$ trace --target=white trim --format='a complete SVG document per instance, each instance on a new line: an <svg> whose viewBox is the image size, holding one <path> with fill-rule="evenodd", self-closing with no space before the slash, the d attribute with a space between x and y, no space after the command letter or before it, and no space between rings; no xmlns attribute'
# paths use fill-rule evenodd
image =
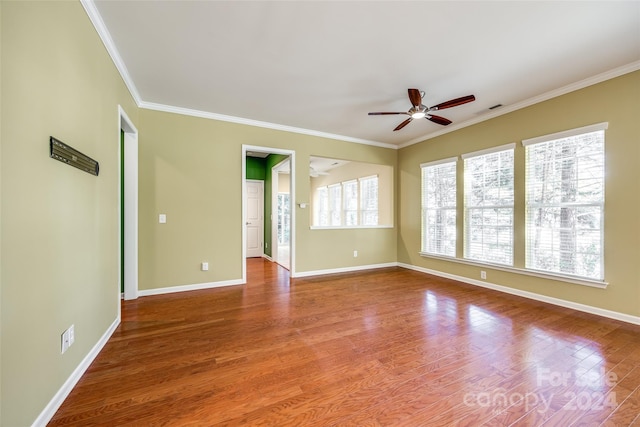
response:
<svg viewBox="0 0 640 427"><path fill-rule="evenodd" d="M172 293L215 288L240 285L244 285L246 281L238 279L237 279L223 281L213 282L175 286L142 290L139 291L139 295L142 297L146 296L167 294Z"/></svg>
<svg viewBox="0 0 640 427"><path fill-rule="evenodd" d="M526 147L527 146L539 143L546 142L553 140L560 139L583 134L604 130L608 129L608 121L582 127L563 131L522 140L522 145Z"/></svg>
<svg viewBox="0 0 640 427"><path fill-rule="evenodd" d="M124 224L119 225L125 229L124 242L125 261L124 270L124 300L136 299L138 295L138 131L122 107L118 104L118 147L120 147L120 132L124 131L124 179L124 197L125 211ZM121 218L120 212L122 196L118 188L118 218ZM118 260L121 260L120 251L122 247L122 242L118 249ZM118 148L119 157L123 155ZM120 285L117 292L120 293ZM118 177L119 182L122 175ZM120 158L118 164L121 165Z"/></svg>
<svg viewBox="0 0 640 427"><path fill-rule="evenodd" d="M358 225L356 226L310 226L309 229L312 230L328 230L361 229L385 229L394 228L394 225Z"/></svg>
<svg viewBox="0 0 640 427"><path fill-rule="evenodd" d="M404 268L420 272L450 279L469 284L510 294L567 308L617 320L638 325L640 325L640 317L605 309L548 296L482 281L443 272L403 263L398 263L398 266Z"/></svg>
<svg viewBox="0 0 640 427"><path fill-rule="evenodd" d="M246 178L246 160L247 152L259 152L273 154L280 154L289 156L290 164L290 200L292 204L292 208L290 212L290 218L291 222L290 229L290 271L292 275L295 274L296 259L295 254L296 234L295 230L296 220L296 209L292 209L299 204L295 202L296 190L295 180L296 172L295 150L291 150L242 144L242 165L241 169L242 189L242 213L241 217L242 237L242 280L245 284L247 279L246 266L246 208L245 204L246 192L245 184Z"/></svg>
<svg viewBox="0 0 640 427"><path fill-rule="evenodd" d="M273 262L278 262L279 258L279 248L277 231L279 218L274 221L274 207L278 207L278 200L280 176L280 170L283 170L287 172L289 184L289 188L291 188L291 158L287 158L274 165L271 169L272 187L271 208L270 222L271 220L271 257L264 255L262 256ZM294 203L290 194L289 201L289 210L291 213L294 209ZM290 267L291 259L291 239L288 244L289 248L289 257L288 262ZM276 208L276 218L278 217Z"/></svg>
<svg viewBox="0 0 640 427"><path fill-rule="evenodd" d="M366 176L358 178L357 177L358 181L359 181L371 179L380 177L377 175L379 174L375 174L373 175Z"/></svg>
<svg viewBox="0 0 640 427"><path fill-rule="evenodd" d="M138 91L133 81L128 72L128 70L117 49L104 22L101 17L93 0L79 0L97 32L106 49L136 104L140 107L142 101Z"/></svg>
<svg viewBox="0 0 640 427"><path fill-rule="evenodd" d="M578 90L636 71L640 69L640 60L631 63L556 89L514 104L505 106L486 114L483 114L475 118L447 126L439 131L420 137L398 145L399 149L407 147L472 125L492 119L499 116L513 112L574 91Z"/></svg>
<svg viewBox="0 0 640 427"><path fill-rule="evenodd" d="M285 125L226 115L179 107L142 101L139 105L140 108L184 115L215 120L228 122L276 130L337 140L398 150L398 146L393 144L385 143L329 133L320 131L301 128Z"/></svg>
<svg viewBox="0 0 640 427"><path fill-rule="evenodd" d="M263 258L271 262L274 262L273 258L267 255L268 254L263 254L262 257Z"/></svg>
<svg viewBox="0 0 640 427"><path fill-rule="evenodd" d="M330 269L299 272L294 275L293 273L289 276L292 278L299 278L315 276L331 274L360 271L365 270L394 267L398 266L397 262L389 262L391 263L386 263L365 265L349 267Z"/></svg>
<svg viewBox="0 0 640 427"><path fill-rule="evenodd" d="M604 281L595 280L573 276L538 270L526 269L500 264L497 264L454 257L449 257L423 252L418 252L422 257L439 259L469 265L503 271L511 273L526 275L546 279L593 287L602 289L606 289L609 283Z"/></svg>
<svg viewBox="0 0 640 427"><path fill-rule="evenodd" d="M511 150L515 149L516 143L511 143L498 146L480 150L468 153L462 154L461 157L464 160L471 158L489 154L505 151Z"/></svg>
<svg viewBox="0 0 640 427"><path fill-rule="evenodd" d="M102 336L71 374L35 420L32 425L34 427L46 426L48 422L52 419L56 412L92 363L106 344L119 325L121 320L119 310L118 315Z"/></svg>
<svg viewBox="0 0 640 427"><path fill-rule="evenodd" d="M453 157L451 157L443 159L431 161L419 164L421 168L430 167L442 164L450 163L459 161L457 156Z"/></svg>
<svg viewBox="0 0 640 427"><path fill-rule="evenodd" d="M95 5L93 0L80 0L81 3L136 103L141 108L174 113L250 125L344 141L393 149L397 150L421 142L500 116L556 97L636 71L640 69L640 60L619 67L562 87L511 105L505 106L491 112L466 121L447 126L440 130L397 145L383 142L362 139L299 128L235 117L148 102L142 100L114 43Z"/></svg>

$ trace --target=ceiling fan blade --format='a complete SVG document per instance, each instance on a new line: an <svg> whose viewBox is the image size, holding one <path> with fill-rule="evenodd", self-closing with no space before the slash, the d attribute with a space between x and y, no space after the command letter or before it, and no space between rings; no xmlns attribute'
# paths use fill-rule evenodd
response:
<svg viewBox="0 0 640 427"><path fill-rule="evenodd" d="M431 121L438 124L445 126L450 124L453 122L448 119L440 116L434 115L427 115L426 118Z"/></svg>
<svg viewBox="0 0 640 427"><path fill-rule="evenodd" d="M430 108L430 110L439 110L453 107L467 103L475 100L475 96L473 95L469 95L462 97L458 98L441 103Z"/></svg>
<svg viewBox="0 0 640 427"><path fill-rule="evenodd" d="M420 106L422 102L422 98L419 90L417 89L408 89L408 95L413 107L418 107Z"/></svg>
<svg viewBox="0 0 640 427"><path fill-rule="evenodd" d="M394 130L395 131L397 131L403 128L404 127L414 119L411 117L410 117L404 121L397 126Z"/></svg>
<svg viewBox="0 0 640 427"><path fill-rule="evenodd" d="M368 115L392 115L405 114L409 114L406 112L369 112Z"/></svg>

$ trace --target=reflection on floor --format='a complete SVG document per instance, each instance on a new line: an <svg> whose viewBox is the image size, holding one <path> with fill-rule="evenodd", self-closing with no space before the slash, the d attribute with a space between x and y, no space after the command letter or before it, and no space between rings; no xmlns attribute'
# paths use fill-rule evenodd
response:
<svg viewBox="0 0 640 427"><path fill-rule="evenodd" d="M290 270L290 246L288 245L279 245L277 251L277 259L275 260L278 264L287 269Z"/></svg>

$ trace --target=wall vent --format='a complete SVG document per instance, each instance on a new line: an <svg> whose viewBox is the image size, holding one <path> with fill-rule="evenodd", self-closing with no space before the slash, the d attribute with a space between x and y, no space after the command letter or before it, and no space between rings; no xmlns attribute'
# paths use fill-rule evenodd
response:
<svg viewBox="0 0 640 427"><path fill-rule="evenodd" d="M67 145L61 141L51 136L50 139L50 157L57 160L84 171L93 175L98 176L99 172L99 163L75 149Z"/></svg>

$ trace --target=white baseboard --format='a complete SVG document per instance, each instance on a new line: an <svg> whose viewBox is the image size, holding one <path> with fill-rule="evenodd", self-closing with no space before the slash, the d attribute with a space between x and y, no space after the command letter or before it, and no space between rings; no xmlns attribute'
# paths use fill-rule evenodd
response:
<svg viewBox="0 0 640 427"><path fill-rule="evenodd" d="M232 280L204 283L187 285L183 285L143 290L138 291L138 296L147 296L165 294L171 293L206 289L229 286L241 285L245 283L241 278Z"/></svg>
<svg viewBox="0 0 640 427"><path fill-rule="evenodd" d="M272 260L271 256L264 254L263 253L262 257L271 262L273 262L273 258Z"/></svg>
<svg viewBox="0 0 640 427"><path fill-rule="evenodd" d="M34 427L44 427L53 417L69 394L105 345L120 323L120 314L113 322L98 341L72 373L36 419L32 425Z"/></svg>
<svg viewBox="0 0 640 427"><path fill-rule="evenodd" d="M322 275L339 273L352 272L373 269L392 267L398 266L398 262L387 263L366 265L331 269L319 270L311 271L297 272L291 275L292 278L298 278L314 276Z"/></svg>
<svg viewBox="0 0 640 427"><path fill-rule="evenodd" d="M420 272L446 278L473 285L498 291L522 297L584 312L625 322L640 325L640 317L596 307L548 296L500 285L443 272L398 262L398 266Z"/></svg>

